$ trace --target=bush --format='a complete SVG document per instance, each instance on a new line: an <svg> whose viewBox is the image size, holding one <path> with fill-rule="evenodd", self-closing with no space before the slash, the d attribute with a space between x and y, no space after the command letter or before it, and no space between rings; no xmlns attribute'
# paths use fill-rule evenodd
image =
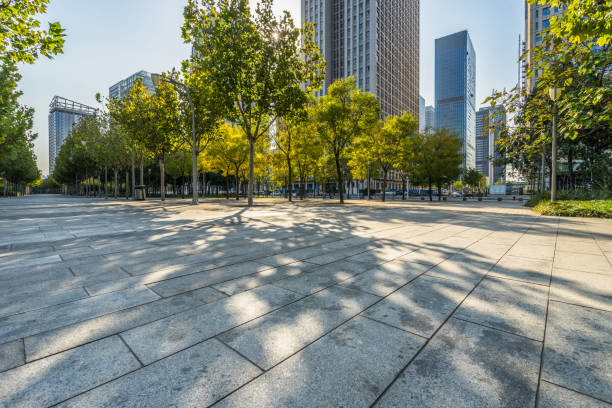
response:
<svg viewBox="0 0 612 408"><path fill-rule="evenodd" d="M543 200L536 204L533 210L541 214L551 216L587 217L612 218L612 200L599 200L583 201L569 200L552 202L548 200Z"/></svg>
<svg viewBox="0 0 612 408"><path fill-rule="evenodd" d="M559 191L557 199L560 201L565 201L569 200L574 201L582 201L605 200L612 200L612 190L577 190ZM534 207L542 201L550 201L550 192L545 192L541 193L536 193L525 205L530 207Z"/></svg>

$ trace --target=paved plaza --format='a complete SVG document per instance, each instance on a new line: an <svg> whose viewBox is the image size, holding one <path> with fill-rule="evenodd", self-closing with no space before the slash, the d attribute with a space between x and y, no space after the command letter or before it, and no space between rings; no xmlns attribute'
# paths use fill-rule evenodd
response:
<svg viewBox="0 0 612 408"><path fill-rule="evenodd" d="M250 210L241 201L212 200L193 208L187 200L134 202L50 196L0 199L0 407L372 407L610 407L612 402L612 220L542 217L514 202L370 203L360 201L341 206L330 200L290 204L278 199L263 200Z"/></svg>

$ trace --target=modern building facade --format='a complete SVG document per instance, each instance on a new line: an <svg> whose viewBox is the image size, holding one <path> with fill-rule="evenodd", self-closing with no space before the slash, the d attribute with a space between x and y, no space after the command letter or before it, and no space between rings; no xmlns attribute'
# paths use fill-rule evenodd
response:
<svg viewBox="0 0 612 408"><path fill-rule="evenodd" d="M61 147L71 132L73 124L83 117L95 115L97 111L95 108L70 100L55 95L50 104L48 119L49 131L49 173L52 174L54 169L56 159Z"/></svg>
<svg viewBox="0 0 612 408"><path fill-rule="evenodd" d="M432 106L426 106L425 109L425 123L424 125L426 129L432 129L436 127L435 122L435 108Z"/></svg>
<svg viewBox="0 0 612 408"><path fill-rule="evenodd" d="M495 107L487 107L479 109L476 113L476 170L487 177L488 184L493 184L499 181L505 181L506 177L506 166L499 163L502 157L495 143L499 138L506 120L503 106L497 106Z"/></svg>
<svg viewBox="0 0 612 408"><path fill-rule="evenodd" d="M353 76L360 90L374 94L379 98L384 115L400 115L404 110L412 114L415 118L419 118L419 0L301 0L302 21L315 24L315 40L327 63L327 72L323 87L316 96L325 95L329 86L337 79Z"/></svg>
<svg viewBox="0 0 612 408"><path fill-rule="evenodd" d="M468 31L462 31L435 40L435 120L437 128L445 128L457 134L462 141L463 168L475 168L475 115L476 111L475 96L476 55Z"/></svg>
<svg viewBox="0 0 612 408"><path fill-rule="evenodd" d="M537 46L541 45L542 32L550 27L550 19L554 16L558 18L562 17L565 11L567 6L563 5L560 7L551 7L548 5L542 5L535 3L531 4L526 1L525 4L525 46L527 53L527 59L523 67L524 72L522 77L526 79L524 85L530 92L534 88L541 73L537 71L531 78L526 75L532 62L532 50Z"/></svg>
<svg viewBox="0 0 612 408"><path fill-rule="evenodd" d="M109 95L111 99L123 99L129 92L132 87L139 78L143 81L143 85L148 87L152 93L155 92L155 87L151 78L151 74L145 71L140 71L125 79L120 81L109 88Z"/></svg>
<svg viewBox="0 0 612 408"><path fill-rule="evenodd" d="M422 133L425 129L425 99L421 96L419 96L419 132L421 132Z"/></svg>

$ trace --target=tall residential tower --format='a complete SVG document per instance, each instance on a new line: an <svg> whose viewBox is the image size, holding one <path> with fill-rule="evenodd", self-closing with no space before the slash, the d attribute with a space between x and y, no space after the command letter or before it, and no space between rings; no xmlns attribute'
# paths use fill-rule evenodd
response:
<svg viewBox="0 0 612 408"><path fill-rule="evenodd" d="M463 168L475 168L475 114L476 108L475 93L476 56L468 31L462 31L435 40L435 111L437 128L445 128L457 134L462 141Z"/></svg>
<svg viewBox="0 0 612 408"><path fill-rule="evenodd" d="M53 173L56 159L61 147L71 132L73 124L83 117L96 115L97 109L55 95L50 104L48 119L49 131L49 174Z"/></svg>
<svg viewBox="0 0 612 408"><path fill-rule="evenodd" d="M134 84L135 84L136 80L141 79L143 83L143 85L149 88L151 92L155 92L155 87L151 78L151 74L145 71L140 71L125 79L120 81L109 88L109 95L111 99L123 99L127 95Z"/></svg>
<svg viewBox="0 0 612 408"><path fill-rule="evenodd" d="M301 0L302 21L315 23L315 40L327 63L327 73L323 87L318 96L326 94L328 87L337 79L353 76L359 88L364 91L373 93L379 98L384 115L399 115L404 111L411 113L415 118L419 118L419 0Z"/></svg>

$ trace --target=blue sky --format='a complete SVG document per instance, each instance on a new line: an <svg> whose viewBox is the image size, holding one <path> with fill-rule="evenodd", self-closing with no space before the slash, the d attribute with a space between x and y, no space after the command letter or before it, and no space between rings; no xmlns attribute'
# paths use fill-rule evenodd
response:
<svg viewBox="0 0 612 408"><path fill-rule="evenodd" d="M179 66L189 53L189 48L180 37L184 0L52 0L44 20L59 20L66 29L67 35L64 53L52 60L40 59L35 65L27 65L20 68L23 78L19 86L24 93L21 102L36 109L34 130L39 133L35 149L39 166L46 175L48 171L48 106L53 96L57 95L96 107L95 95L97 91L107 96L109 86L139 70L158 72ZM523 32L524 0L421 0L420 47L420 91L428 104L433 104L434 90L434 39L466 28L469 32L476 52L477 64L477 100L479 104L494 89L512 88L517 82L518 35ZM275 0L275 10L289 10L296 20L300 20L300 0Z"/></svg>

